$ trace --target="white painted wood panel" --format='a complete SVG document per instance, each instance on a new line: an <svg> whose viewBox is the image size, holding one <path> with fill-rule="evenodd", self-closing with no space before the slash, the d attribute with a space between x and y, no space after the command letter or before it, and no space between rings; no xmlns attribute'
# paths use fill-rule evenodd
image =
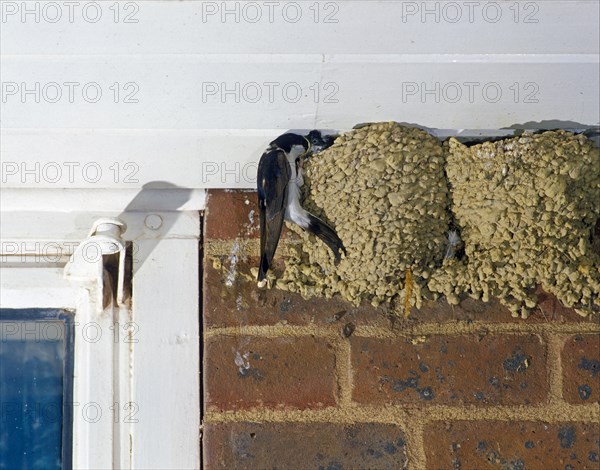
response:
<svg viewBox="0 0 600 470"><path fill-rule="evenodd" d="M377 58L331 57L324 63L320 57L300 59L300 63L254 62L239 56L236 63L217 63L198 57L171 57L168 62L155 57L64 57L42 62L30 57L7 58L3 61L3 82L5 89L2 122L4 128L151 129L275 129L322 127L349 127L358 122L382 120L403 120L431 127L450 128L474 127L495 128L529 120L568 119L595 125L598 119L598 59L591 54L565 60L562 56L513 59L490 57L425 57L422 62L406 61L403 56ZM121 147L116 153L117 158L127 157L128 147ZM134 102L126 103L128 92ZM7 92L7 84L14 84Z"/></svg>
<svg viewBox="0 0 600 470"><path fill-rule="evenodd" d="M78 297L78 288L63 277L62 267L42 267L38 265L31 266L26 269L22 266L18 267L7 267L5 258L1 257L2 261L0 299L0 308L65 308L76 309ZM28 295L24 295L24 289L27 289Z"/></svg>
<svg viewBox="0 0 600 470"><path fill-rule="evenodd" d="M285 130L320 128L344 130L361 121L395 120L436 128L459 129L493 129L522 123L557 120L595 126L600 122L599 95L597 1L477 2L403 2L396 1L274 2L276 10L298 4L303 16L296 24L282 17L251 22L249 8L269 9L268 2L203 2L186 0L178 2L157 1L81 3L71 17L65 2L2 2L1 60L2 84L0 158L2 162L2 186L7 189L110 189L130 191L159 183L168 188L253 187L258 158L268 141ZM453 22L451 14L456 5L463 10L460 21ZM337 23L325 22L325 15L335 11ZM495 23L490 15L498 7L503 15ZM91 21L96 8L103 14L97 22ZM30 10L23 18L24 4Z"/></svg>
<svg viewBox="0 0 600 470"><path fill-rule="evenodd" d="M0 253L2 260L13 255L20 257L22 252L31 256L44 250L36 249L35 242L46 243L53 243L55 247L64 242L60 247L68 257L80 242L88 237L92 224L99 219L117 217L127 224L127 229L121 237L126 241L136 241L143 240L156 242L157 240L191 238L198 237L198 217L196 212L187 211L177 212L168 212L156 211L152 212L154 218L160 217L160 226L156 229L148 227L145 223L147 212L62 212L40 211L7 211L2 213L2 223L0 227L0 239L3 244ZM14 251L13 243L18 243L18 250ZM48 253L54 253L57 249L51 250L48 246Z"/></svg>
<svg viewBox="0 0 600 470"><path fill-rule="evenodd" d="M135 358L133 381L133 400L138 407L138 422L132 426L133 442L132 468L168 470L200 469L200 340L199 335L200 311L198 291L199 287L199 265L198 238L172 240L161 240L157 245L151 241L142 241L140 255L144 258L152 254L135 273L133 289L134 321L139 328L138 341L134 346Z"/></svg>
<svg viewBox="0 0 600 470"><path fill-rule="evenodd" d="M74 467L84 469L133 468L173 470L200 468L200 400L199 353L200 349L199 316L199 212L127 212L120 215L128 224L126 239L134 241L133 262L133 317L123 308L113 314L92 302L97 288L93 283L71 283L64 278L62 266L47 267L41 247L50 242L56 247L65 241L80 242L90 232L90 218L109 214L47 212L2 212L1 248L5 248L6 237L27 245L25 261L20 254L0 252L1 270L0 306L10 308L44 307L71 308L76 310L75 388ZM131 342L125 337L113 334L132 321ZM93 323L89 337L82 330ZM86 405L91 405L86 415Z"/></svg>
<svg viewBox="0 0 600 470"><path fill-rule="evenodd" d="M150 189L146 187L139 189L111 189L96 187L98 188L64 189L56 190L52 188L20 188L15 190L10 188L0 189L0 212L18 214L22 221L23 213L34 209L41 212L74 212L85 211L89 214L109 214L102 216L111 217L117 217L125 211L199 211L205 209L206 199L206 191L202 189L193 190L178 188L172 189L158 188ZM30 225L22 224L19 230L29 230ZM0 233L4 233L4 225L0 229ZM43 233L42 229L37 229L38 233ZM16 234L18 229L13 229Z"/></svg>
<svg viewBox="0 0 600 470"><path fill-rule="evenodd" d="M336 87L332 102L316 103L305 97L304 102L292 103L280 98L277 103L264 102L250 103L234 96L206 96L206 104L196 97L202 93L202 85L196 82L187 62L179 64L174 80L151 78L151 69L140 82L140 88L155 91L145 93L139 103L130 105L71 103L55 109L52 129L43 130L44 120L52 104L12 102L2 123L7 127L3 130L1 143L4 187L33 188L88 188L111 187L124 189L139 188L150 182L162 181L164 187L253 187L257 161L267 142L289 128L348 129L358 122L388 120L410 122L435 128L473 128L492 129L530 122L561 120L593 125L598 123L598 63L588 56L585 62L511 62L490 64L476 61L468 63L416 63L392 62L307 64L319 68L312 76ZM209 75L212 82L221 83L225 76L233 83L260 83L271 80L263 64L216 64L215 72ZM280 81L309 76L313 71L302 71L300 64L290 64L289 68L277 65ZM182 101L165 99L171 88L177 89ZM110 109L129 106L128 114L118 114ZM38 106L46 111L32 113ZM192 102L198 105L180 105Z"/></svg>
<svg viewBox="0 0 600 470"><path fill-rule="evenodd" d="M317 1L313 0L264 2L236 1L136 1L81 2L70 7L67 2L3 2L2 54L169 54L229 54L233 53L302 54L394 53L409 54L440 53L593 53L598 51L599 38L597 24L599 8L596 0L574 1L379 1L371 0Z"/></svg>

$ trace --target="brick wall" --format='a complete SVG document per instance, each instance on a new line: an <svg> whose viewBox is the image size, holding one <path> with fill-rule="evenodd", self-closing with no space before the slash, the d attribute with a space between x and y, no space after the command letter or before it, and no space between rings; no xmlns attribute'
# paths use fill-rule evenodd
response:
<svg viewBox="0 0 600 470"><path fill-rule="evenodd" d="M310 468L331 470L353 468L471 469L480 468L519 469L600 469L600 318L584 319L542 292L540 309L526 321L511 318L510 313L496 302L486 304L468 299L455 308L440 300L412 313L408 320L392 320L382 308L356 308L340 300L310 299L277 290L258 290L250 269L257 264L259 231L255 192L211 191L205 216L204 262L203 455L205 468ZM280 261L292 234L287 233L279 247ZM284 269L281 260L276 269Z"/></svg>

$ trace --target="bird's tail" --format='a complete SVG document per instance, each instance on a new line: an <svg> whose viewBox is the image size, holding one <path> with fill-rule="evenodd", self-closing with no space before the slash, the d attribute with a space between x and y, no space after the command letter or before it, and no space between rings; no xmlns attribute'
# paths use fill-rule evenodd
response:
<svg viewBox="0 0 600 470"><path fill-rule="evenodd" d="M267 282L267 273L270 267L270 262L268 258L266 253L263 253L260 260L258 276L257 275L258 287L264 287Z"/></svg>
<svg viewBox="0 0 600 470"><path fill-rule="evenodd" d="M346 250L341 240L335 231L325 223L314 215L307 213L309 219L309 223L306 230L318 237L330 248L334 255L336 265L338 264L341 258L341 251L346 255Z"/></svg>

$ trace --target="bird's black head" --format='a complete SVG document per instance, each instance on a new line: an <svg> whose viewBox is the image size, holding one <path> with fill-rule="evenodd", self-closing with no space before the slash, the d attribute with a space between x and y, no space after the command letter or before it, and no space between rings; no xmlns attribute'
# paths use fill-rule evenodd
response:
<svg viewBox="0 0 600 470"><path fill-rule="evenodd" d="M334 141L334 137L329 135L323 136L319 130L313 130L305 137L310 143L312 153L317 153L333 145Z"/></svg>
<svg viewBox="0 0 600 470"><path fill-rule="evenodd" d="M291 133L287 133L278 137L278 138L271 142L271 146L274 146L281 149L288 154L291 154L292 152L301 154L305 153L309 150L310 146L309 142L304 136L296 134ZM301 148L305 149L302 152Z"/></svg>

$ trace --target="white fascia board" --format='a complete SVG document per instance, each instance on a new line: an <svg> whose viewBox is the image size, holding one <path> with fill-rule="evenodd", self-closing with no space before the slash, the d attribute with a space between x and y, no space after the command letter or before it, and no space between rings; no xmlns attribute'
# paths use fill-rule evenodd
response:
<svg viewBox="0 0 600 470"><path fill-rule="evenodd" d="M6 187L0 188L0 212L16 211L57 212L97 212L118 214L124 212L157 211L199 211L205 209L206 201L206 189L167 188L118 189L102 188L86 188L74 189L52 188L16 188Z"/></svg>
<svg viewBox="0 0 600 470"><path fill-rule="evenodd" d="M198 239L200 230L198 223L198 211L168 212L92 212L9 211L0 213L0 263L19 263L32 262L39 265L50 264L61 265L72 255L76 247L88 236L90 228L96 220L108 217L116 217L127 224L127 229L122 236L124 240L135 245L142 240L151 240L157 243L162 240L171 239ZM133 246L134 255L137 247Z"/></svg>

